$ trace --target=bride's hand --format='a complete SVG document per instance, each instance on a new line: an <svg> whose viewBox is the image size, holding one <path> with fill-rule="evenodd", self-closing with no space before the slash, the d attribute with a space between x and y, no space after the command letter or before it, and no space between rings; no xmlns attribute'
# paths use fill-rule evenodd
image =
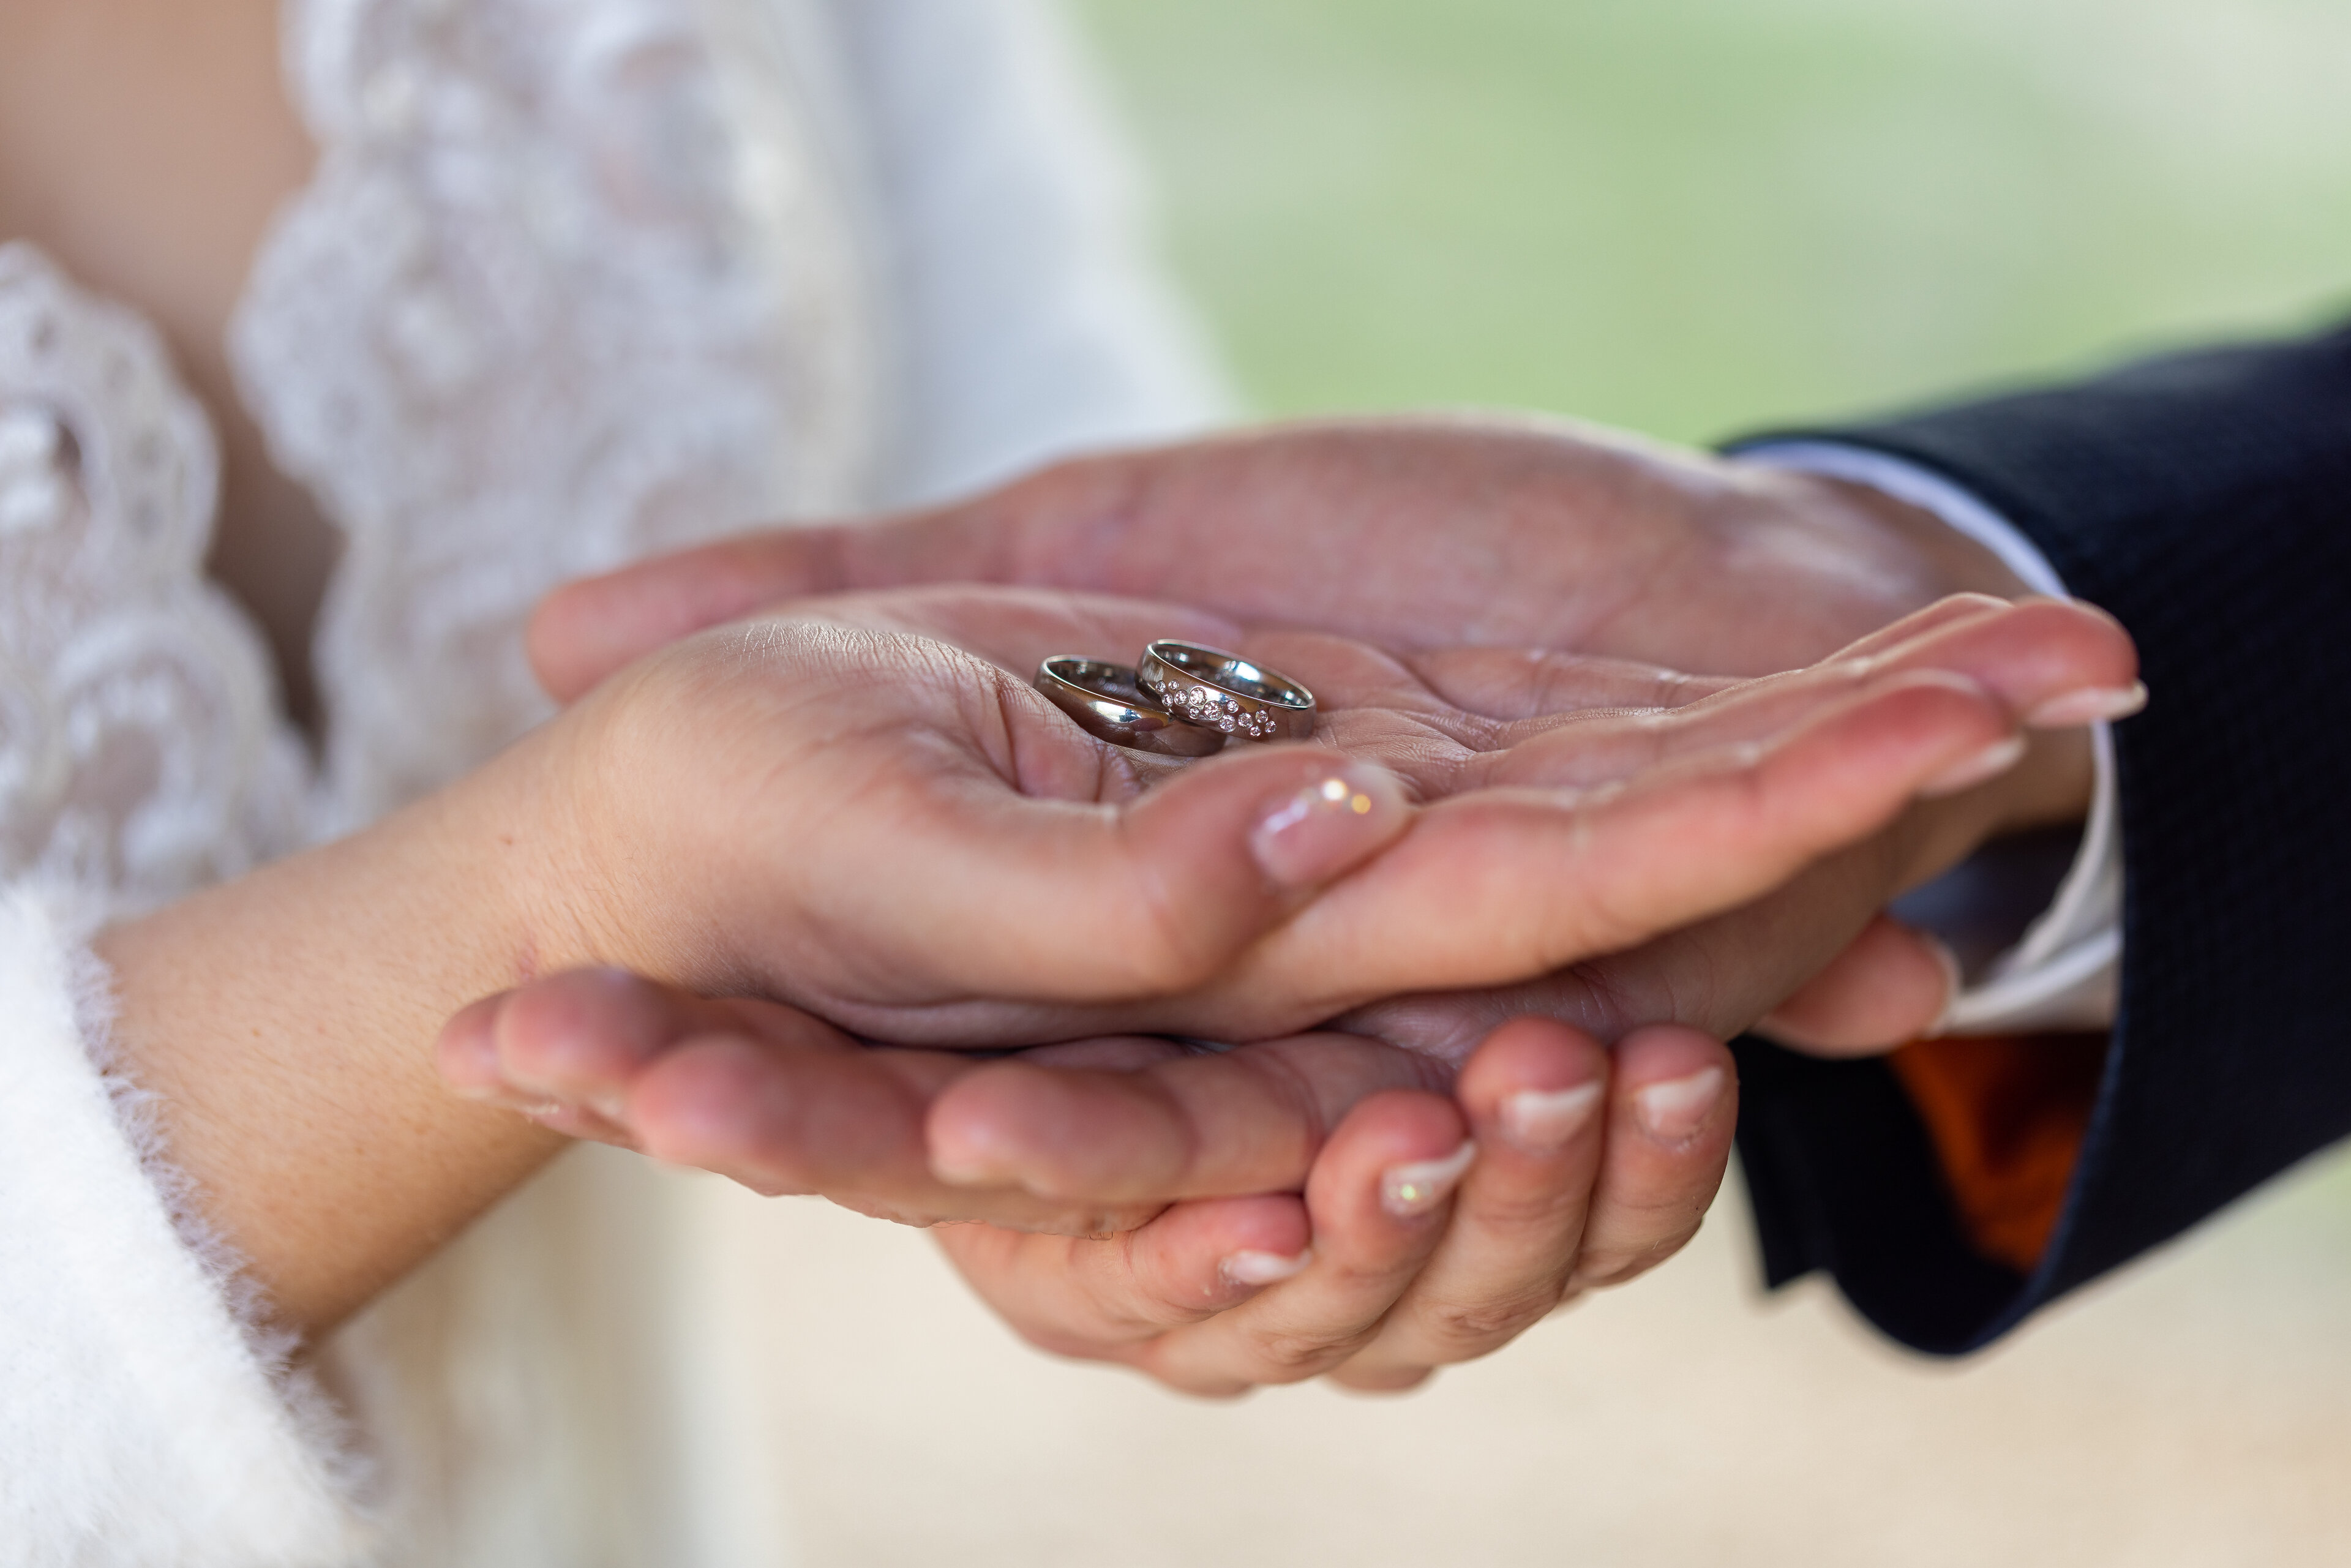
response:
<svg viewBox="0 0 2351 1568"><path fill-rule="evenodd" d="M1054 1353L1130 1364L1192 1393L1224 1394L1326 1374L1363 1389L1410 1387L1435 1367L1489 1353L1580 1291L1624 1282L1672 1255L1695 1231L1720 1183L1736 1118L1736 1079L1727 1051L1708 1038L1673 1026L1637 1029L1607 1050L1581 1030L1531 1018L1499 1029L1461 1070L1356 1037L1315 1034L1203 1057L1163 1040L1110 1040L1043 1048L1008 1064L947 1053L858 1047L810 1018L768 1003L705 1001L611 971L547 978L466 1010L443 1038L444 1071L472 1093L514 1105L559 1130L726 1173L766 1192L821 1192L852 1207L914 1224L991 1215L998 1223L942 1224L939 1241L982 1297L1028 1339ZM977 1181L959 1163L1011 1128L1033 1132L1040 1107L1062 1118L1065 1137L1043 1193ZM1229 1192L1168 1205L1047 1197L1103 1189L1100 1171L1115 1161L1120 1192L1154 1175L1170 1193Z"/></svg>

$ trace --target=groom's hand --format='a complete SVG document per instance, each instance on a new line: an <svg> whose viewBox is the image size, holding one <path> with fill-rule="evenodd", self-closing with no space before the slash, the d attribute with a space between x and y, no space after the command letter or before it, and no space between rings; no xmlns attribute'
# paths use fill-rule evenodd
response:
<svg viewBox="0 0 2351 1568"><path fill-rule="evenodd" d="M1928 516L1861 487L1731 462L1570 423L1481 416L1368 420L1280 427L1068 462L975 499L887 521L758 533L558 590L532 623L531 652L550 690L568 698L662 643L782 600L810 594L944 581L1006 582L1178 601L1249 622L1313 626L1404 650L1456 645L1544 646L1730 674L1763 674L1802 665L1928 603L1961 591L2012 596L2023 588L1994 558Z"/></svg>

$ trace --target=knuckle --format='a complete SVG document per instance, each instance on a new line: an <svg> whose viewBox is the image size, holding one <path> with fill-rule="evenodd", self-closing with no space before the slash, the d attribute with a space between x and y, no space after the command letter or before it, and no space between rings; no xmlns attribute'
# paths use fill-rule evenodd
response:
<svg viewBox="0 0 2351 1568"><path fill-rule="evenodd" d="M1627 1282L1671 1258L1687 1243L1698 1228L1693 1224L1677 1234L1647 1242L1588 1250L1573 1278L1573 1288L1604 1288Z"/></svg>
<svg viewBox="0 0 2351 1568"><path fill-rule="evenodd" d="M1507 1343L1551 1312L1562 1296L1563 1283L1553 1283L1505 1297L1474 1301L1444 1301L1429 1303L1420 1314L1419 1331L1440 1364L1477 1358Z"/></svg>
<svg viewBox="0 0 2351 1568"><path fill-rule="evenodd" d="M1193 989L1214 978L1223 966L1221 954L1209 950L1199 939L1201 933L1186 925L1156 875L1146 872L1139 882L1143 895L1134 902L1135 925L1122 943L1119 962L1140 989L1160 993L1177 993Z"/></svg>
<svg viewBox="0 0 2351 1568"><path fill-rule="evenodd" d="M1332 1369L1368 1343L1374 1331L1367 1329L1335 1336L1296 1333L1274 1333L1259 1335L1251 1343L1252 1359L1259 1364L1257 1381L1272 1385L1304 1381Z"/></svg>
<svg viewBox="0 0 2351 1568"><path fill-rule="evenodd" d="M1586 1188L1582 1186L1548 1183L1536 1189L1495 1190L1492 1186L1474 1190L1462 1204L1463 1218L1470 1219L1496 1243L1515 1248L1550 1244L1550 1249L1558 1250L1572 1245L1574 1237L1569 1233L1586 1205Z"/></svg>

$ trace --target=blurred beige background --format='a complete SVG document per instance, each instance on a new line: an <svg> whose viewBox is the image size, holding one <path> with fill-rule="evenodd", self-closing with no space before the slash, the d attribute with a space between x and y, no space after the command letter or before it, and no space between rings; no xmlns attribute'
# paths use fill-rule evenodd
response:
<svg viewBox="0 0 2351 1568"><path fill-rule="evenodd" d="M1020 1346L968 1295L925 1239L803 1199L775 1204L732 1266L752 1273L778 1331L753 1337L789 1472L778 1481L809 1563L826 1568L1144 1568L1464 1565L1600 1568L1733 1564L1745 1568L2210 1568L2351 1563L2351 1158L2332 1158L2160 1257L2064 1306L1989 1355L1958 1367L1890 1352L1816 1283L1759 1300L1740 1194L1729 1191L1695 1246L1649 1279L1562 1314L1506 1352L1401 1399L1370 1400L1318 1385L1266 1391L1235 1406L1185 1401L1123 1371L1059 1363Z"/></svg>
<svg viewBox="0 0 2351 1568"><path fill-rule="evenodd" d="M2333 0L1081 0L1164 193L1175 255L1254 403L1270 413L1462 401L1552 407L1699 441L1752 423L1863 408L2224 330L2292 329L2351 298L2351 5ZM2351 1563L2351 1157L2331 1156L1964 1366L1892 1353L1818 1285L1759 1298L1740 1196L1729 1191L1698 1245L1655 1278L1543 1326L1515 1349L1401 1401L1370 1402L1309 1386L1215 1407L1027 1352L974 1305L921 1237L797 1201L745 1217L758 1243L732 1256L773 1310L758 1368L792 1464L780 1480L815 1565L1345 1564L2283 1565Z"/></svg>

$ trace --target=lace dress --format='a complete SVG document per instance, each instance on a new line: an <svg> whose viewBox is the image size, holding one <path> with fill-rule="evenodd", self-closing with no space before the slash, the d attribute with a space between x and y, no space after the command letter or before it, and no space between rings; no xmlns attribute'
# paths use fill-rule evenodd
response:
<svg viewBox="0 0 2351 1568"><path fill-rule="evenodd" d="M231 1258L194 1221L131 1085L107 1069L106 979L84 942L98 925L356 825L461 774L544 716L517 636L529 604L555 581L763 521L929 498L1083 444L1173 433L1214 412L1214 388L1139 255L1123 186L1051 16L1026 0L287 0L286 72L320 161L261 249L231 332L242 391L281 468L308 484L347 538L315 650L329 719L315 764L280 716L258 635L202 573L218 478L213 436L142 321L82 292L28 246L0 246L0 1535L12 1563L746 1565L779 1561L760 1460L736 1410L705 1258L725 1242L704 1186L605 1150L576 1150L339 1335L314 1380L256 1328Z"/></svg>

